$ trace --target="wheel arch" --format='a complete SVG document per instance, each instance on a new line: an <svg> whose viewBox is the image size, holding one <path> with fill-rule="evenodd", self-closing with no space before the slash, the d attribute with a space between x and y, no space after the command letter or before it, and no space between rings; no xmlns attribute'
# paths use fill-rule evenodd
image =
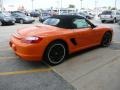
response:
<svg viewBox="0 0 120 90"><path fill-rule="evenodd" d="M105 33L110 33L112 36L113 32L109 30L108 30L106 31L105 31L103 35L105 35Z"/></svg>
<svg viewBox="0 0 120 90"><path fill-rule="evenodd" d="M113 32L110 30L108 30L104 32L101 40L100 45L101 45L105 34L108 33L110 33L112 37ZM111 40L112 40L112 39L111 38Z"/></svg>
<svg viewBox="0 0 120 90"><path fill-rule="evenodd" d="M59 42L65 45L66 51L68 55L69 53L69 48L68 44L65 40L61 39L54 39L56 40L51 40L53 41L49 42L44 51L43 57L44 59L44 56L46 52L46 51L49 46L50 45L54 43Z"/></svg>

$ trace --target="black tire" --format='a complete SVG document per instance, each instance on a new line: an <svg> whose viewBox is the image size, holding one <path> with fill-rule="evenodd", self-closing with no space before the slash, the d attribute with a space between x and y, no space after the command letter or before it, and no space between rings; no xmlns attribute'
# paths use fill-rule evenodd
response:
<svg viewBox="0 0 120 90"><path fill-rule="evenodd" d="M103 23L105 23L105 20L100 21Z"/></svg>
<svg viewBox="0 0 120 90"><path fill-rule="evenodd" d="M110 45L112 38L112 34L110 32L106 32L103 37L101 44L101 46L106 47Z"/></svg>
<svg viewBox="0 0 120 90"><path fill-rule="evenodd" d="M67 55L67 50L65 45L63 44L65 43L58 42L54 42L49 45L48 46L46 50L45 49L44 59L48 64L54 66L52 65L57 65L63 62Z"/></svg>
<svg viewBox="0 0 120 90"><path fill-rule="evenodd" d="M4 25L3 24L0 20L0 26Z"/></svg>
<svg viewBox="0 0 120 90"><path fill-rule="evenodd" d="M15 25L15 23L10 24L13 25Z"/></svg>
<svg viewBox="0 0 120 90"><path fill-rule="evenodd" d="M20 22L20 24L23 24L24 22L25 21L21 19Z"/></svg>
<svg viewBox="0 0 120 90"><path fill-rule="evenodd" d="M12 25L15 25L15 23L12 23Z"/></svg>
<svg viewBox="0 0 120 90"><path fill-rule="evenodd" d="M112 23L116 23L117 22L115 17L112 22Z"/></svg>

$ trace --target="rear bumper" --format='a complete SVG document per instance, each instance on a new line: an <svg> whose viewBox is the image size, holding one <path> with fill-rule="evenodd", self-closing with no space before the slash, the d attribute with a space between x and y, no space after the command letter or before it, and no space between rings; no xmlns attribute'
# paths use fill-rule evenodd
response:
<svg viewBox="0 0 120 90"><path fill-rule="evenodd" d="M16 52L15 53L16 55L26 61L41 61L39 56L27 55Z"/></svg>
<svg viewBox="0 0 120 90"><path fill-rule="evenodd" d="M12 41L12 39L9 43L10 47L12 48L16 55L23 59L23 60L30 61L41 61L43 56L43 52L44 54L43 50L44 51L43 48L39 46L39 47L35 45L29 45L20 43L22 44L15 42Z"/></svg>
<svg viewBox="0 0 120 90"><path fill-rule="evenodd" d="M102 22L103 20L106 21L113 21L115 19L113 18L100 18Z"/></svg>

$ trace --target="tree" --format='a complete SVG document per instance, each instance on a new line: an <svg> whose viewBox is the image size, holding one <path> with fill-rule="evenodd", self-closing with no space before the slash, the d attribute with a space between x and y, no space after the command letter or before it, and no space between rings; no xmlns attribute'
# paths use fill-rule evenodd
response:
<svg viewBox="0 0 120 90"><path fill-rule="evenodd" d="M75 5L70 4L69 7L70 8L75 8Z"/></svg>

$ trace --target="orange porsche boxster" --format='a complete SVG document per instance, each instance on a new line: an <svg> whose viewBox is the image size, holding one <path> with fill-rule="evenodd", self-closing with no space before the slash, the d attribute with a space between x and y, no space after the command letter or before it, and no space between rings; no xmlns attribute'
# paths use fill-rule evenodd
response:
<svg viewBox="0 0 120 90"><path fill-rule="evenodd" d="M97 26L93 24L88 20L81 16L73 15L57 15L50 17L43 22L44 23L36 26L26 28L19 30L15 33L12 34L10 41L10 45L16 54L17 55L25 60L32 61L37 61L44 60L48 62L48 63L52 65L56 65L62 62L63 62L67 55L68 55L77 51L81 50L98 45L105 46L109 46L110 43L112 38L113 30L110 28Z"/></svg>

